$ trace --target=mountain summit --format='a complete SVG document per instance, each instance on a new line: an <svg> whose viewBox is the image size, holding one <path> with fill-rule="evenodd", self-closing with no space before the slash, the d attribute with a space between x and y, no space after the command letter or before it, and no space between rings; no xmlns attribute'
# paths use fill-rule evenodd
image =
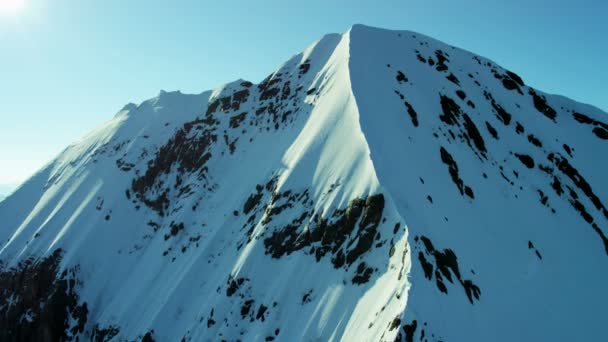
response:
<svg viewBox="0 0 608 342"><path fill-rule="evenodd" d="M608 276L608 157L608 116L599 109L531 88L518 75L482 57L413 32L385 30L355 24L347 33L327 35L287 61L258 84L239 80L196 95L165 91L139 105L129 104L105 124L69 147L0 204L0 341L40 340L149 341L271 341L275 340L452 341L605 340Z"/></svg>

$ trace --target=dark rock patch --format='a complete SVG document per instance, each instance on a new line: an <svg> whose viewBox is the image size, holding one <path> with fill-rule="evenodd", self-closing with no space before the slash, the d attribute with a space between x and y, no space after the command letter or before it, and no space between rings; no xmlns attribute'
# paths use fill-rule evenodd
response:
<svg viewBox="0 0 608 342"><path fill-rule="evenodd" d="M463 115L464 123L464 127L466 131L467 135L473 142L476 148L484 155L487 151L485 146L485 142L482 137L479 131L473 122L465 112Z"/></svg>
<svg viewBox="0 0 608 342"><path fill-rule="evenodd" d="M430 239L425 236L421 236L414 241L418 242L422 242L425 252L419 251L419 261L425 260L423 255L426 254L433 257L436 270L434 274L439 291L447 294L448 290L444 278L451 283L454 284L454 278L458 281L464 290L467 297L471 304L474 304L474 300L478 300L481 293L480 288L469 279L462 279L456 254L450 249L445 249L442 251L435 249L435 248ZM432 266L425 265L423 268L425 272L425 276L428 280L432 280Z"/></svg>
<svg viewBox="0 0 608 342"><path fill-rule="evenodd" d="M118 327L113 325L103 328L96 324L93 329L91 335L91 340L95 342L107 342L111 341L114 337L118 335L120 331Z"/></svg>
<svg viewBox="0 0 608 342"><path fill-rule="evenodd" d="M553 121L555 121L557 114L557 112L550 106L548 104L545 97L536 93L534 90L530 89L529 92L533 99L533 103L536 109L545 116Z"/></svg>
<svg viewBox="0 0 608 342"><path fill-rule="evenodd" d="M390 324L389 327L389 331L395 330L395 329L399 328L401 324L401 320L399 316L396 316Z"/></svg>
<svg viewBox="0 0 608 342"><path fill-rule="evenodd" d="M233 116L230 119L229 124L231 128L235 128L239 127L241 123L245 120L247 113L248 112L243 112L243 113Z"/></svg>
<svg viewBox="0 0 608 342"><path fill-rule="evenodd" d="M369 280L374 271L374 269L370 267L369 268L363 260L358 266L356 272L355 276L352 279L352 283L357 285L367 283Z"/></svg>
<svg viewBox="0 0 608 342"><path fill-rule="evenodd" d="M473 191L470 187L465 185L463 181L459 175L459 171L457 163L445 148L441 147L440 152L442 162L448 166L448 170L452 180L462 195L466 195L473 199L474 199Z"/></svg>
<svg viewBox="0 0 608 342"><path fill-rule="evenodd" d="M447 67L446 62L449 62L449 60L446 56L442 50L436 50L435 53L437 60L436 70L440 72L447 71L448 69L448 65Z"/></svg>
<svg viewBox="0 0 608 342"><path fill-rule="evenodd" d="M408 113L414 126L414 127L418 127L419 123L418 120L417 116L418 117L417 113L411 105L411 104L406 101L407 102L404 102L405 105Z"/></svg>
<svg viewBox="0 0 608 342"><path fill-rule="evenodd" d="M76 290L80 283L78 279L78 267L65 270L60 270L60 264L62 257L62 250L57 249L50 256L38 259L30 258L20 262L16 267L6 269L0 264L0 341L63 341L83 333L87 321L89 310L86 303L79 304L79 296Z"/></svg>
<svg viewBox="0 0 608 342"><path fill-rule="evenodd" d="M459 86L460 86L460 83L457 77L452 73L445 77L451 82Z"/></svg>
<svg viewBox="0 0 608 342"><path fill-rule="evenodd" d="M608 140L608 130L605 129L601 127L594 127L592 131L597 137L604 140Z"/></svg>
<svg viewBox="0 0 608 342"><path fill-rule="evenodd" d="M506 76L513 80L518 84L523 87L525 85L524 82L520 76L512 72L507 70L506 72Z"/></svg>
<svg viewBox="0 0 608 342"><path fill-rule="evenodd" d="M314 255L318 262L328 254L332 255L331 260L335 268L340 268L345 265L350 266L362 255L373 248L375 239L378 234L378 228L380 224L384 207L384 198L382 194L376 194L363 199L355 199L349 202L345 209L336 209L327 219L319 215L315 215L310 222L308 230L302 230L304 221L309 214L305 213L293 220L291 224L273 230L268 237L264 239L264 245L267 253L275 259L303 249L306 254ZM362 278L356 279L365 279L366 268Z"/></svg>
<svg viewBox="0 0 608 342"><path fill-rule="evenodd" d="M310 62L311 61L307 59L304 63L300 64L298 68L299 70L299 74L302 75L306 74L309 70L311 65Z"/></svg>
<svg viewBox="0 0 608 342"><path fill-rule="evenodd" d="M255 301L253 299L249 299L245 301L241 307L241 308L240 312L243 319L248 315Z"/></svg>
<svg viewBox="0 0 608 342"><path fill-rule="evenodd" d="M180 231L184 230L185 227L183 223L175 223L173 220L170 224L170 229L169 233L164 235L164 239L165 241L171 239L169 238L173 237L177 236Z"/></svg>
<svg viewBox="0 0 608 342"><path fill-rule="evenodd" d="M515 153L514 155L519 159L522 164L523 164L528 168L534 168L535 164L533 158L528 155L524 154L519 154Z"/></svg>
<svg viewBox="0 0 608 342"><path fill-rule="evenodd" d="M268 100L275 97L281 90L279 83L281 82L281 78L277 77L273 74L264 79L258 86L258 90L260 91L260 96L259 100L262 101Z"/></svg>
<svg viewBox="0 0 608 342"><path fill-rule="evenodd" d="M591 125L595 126L592 131L597 137L604 140L608 140L608 124L597 120L595 120L584 114L576 112L574 111L573 116L576 121L583 124Z"/></svg>
<svg viewBox="0 0 608 342"><path fill-rule="evenodd" d="M230 275L227 281L226 296L230 297L235 294L244 283L249 281L249 279L243 277L235 278L231 275Z"/></svg>
<svg viewBox="0 0 608 342"><path fill-rule="evenodd" d="M564 157L555 153L550 153L547 157L549 161L553 162L559 171L570 179L574 186L584 194L599 212L603 214L604 218L608 220L608 211L600 199L593 190L591 186L587 181L571 163ZM592 216L578 198L579 194L573 189L568 186L570 198L569 201L572 206L593 229L598 235L602 241L607 255L608 255L608 239L605 234L594 221ZM557 194L561 196L564 192L560 180L555 175L552 185Z"/></svg>
<svg viewBox="0 0 608 342"><path fill-rule="evenodd" d="M488 131L493 138L497 140L499 139L498 134L496 130L490 123L486 121L485 123Z"/></svg>
<svg viewBox="0 0 608 342"><path fill-rule="evenodd" d="M397 71L397 73L396 80L400 83L407 82L409 81L405 74L401 71Z"/></svg>
<svg viewBox="0 0 608 342"><path fill-rule="evenodd" d="M574 156L572 154L573 150L572 149L569 145L565 144L562 145L562 146L564 150L570 157Z"/></svg>
<svg viewBox="0 0 608 342"><path fill-rule="evenodd" d="M484 95L487 100L489 101L495 112L496 117L505 125L509 125L511 120L512 115L505 110L504 109L504 108L497 103L489 92L485 91L484 90Z"/></svg>
<svg viewBox="0 0 608 342"><path fill-rule="evenodd" d="M574 119L580 123L584 124L595 125L593 126L598 126L606 130L608 130L608 124L598 120L595 120L584 114L578 112L574 112L573 115Z"/></svg>
<svg viewBox="0 0 608 342"><path fill-rule="evenodd" d="M160 148L153 160L149 161L146 173L132 180L131 189L136 198L155 211L161 216L165 215L170 203L168 197L169 188L163 185L162 176L169 174L174 166L177 171L178 185L183 174L188 173L198 172L202 180L206 171L205 165L211 158L210 147L218 140L213 125L218 122L210 115L205 119L198 119L184 124L167 143ZM197 131L195 135L190 134L193 130Z"/></svg>
<svg viewBox="0 0 608 342"><path fill-rule="evenodd" d="M405 342L414 342L414 338L417 327L417 322L418 321L414 320L410 323L412 324L407 324L403 326L403 330L404 334Z"/></svg>
<svg viewBox="0 0 608 342"><path fill-rule="evenodd" d="M542 148L543 145L541 141L533 135L531 134L529 134L527 138L530 143L537 147Z"/></svg>
<svg viewBox="0 0 608 342"><path fill-rule="evenodd" d="M154 342L157 340L154 337L154 330L147 332L143 337L141 341L142 342Z"/></svg>
<svg viewBox="0 0 608 342"><path fill-rule="evenodd" d="M458 136L469 145L477 155L475 149L480 153L481 157L486 158L486 149L485 142L476 126L468 115L462 111L459 105L454 100L449 97L444 95L440 95L440 101L442 112L439 117L441 121L448 125L460 127L462 130L462 134ZM452 132L452 137L455 138Z"/></svg>

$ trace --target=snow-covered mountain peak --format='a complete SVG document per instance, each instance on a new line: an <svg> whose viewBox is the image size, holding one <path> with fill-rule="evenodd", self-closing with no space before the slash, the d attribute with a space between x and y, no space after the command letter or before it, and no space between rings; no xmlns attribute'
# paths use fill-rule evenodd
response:
<svg viewBox="0 0 608 342"><path fill-rule="evenodd" d="M43 330L51 339L122 340L416 340L602 340L607 276L601 271L608 261L607 160L601 156L608 139L606 114L593 107L528 87L521 77L484 58L416 33L355 25L344 34L328 34L288 60L257 84L240 79L199 94L164 92L138 105L126 105L115 117L67 149L0 204L0 287L0 340L37 339Z"/></svg>

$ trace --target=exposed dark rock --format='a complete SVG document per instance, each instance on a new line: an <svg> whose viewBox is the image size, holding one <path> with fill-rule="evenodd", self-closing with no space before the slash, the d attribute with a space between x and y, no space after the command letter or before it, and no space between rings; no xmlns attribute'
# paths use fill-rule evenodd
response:
<svg viewBox="0 0 608 342"><path fill-rule="evenodd" d="M608 140L608 124L597 120L595 120L584 114L575 112L573 114L574 119L580 123L595 126L592 131L597 137L604 140Z"/></svg>
<svg viewBox="0 0 608 342"><path fill-rule="evenodd" d="M587 124L595 124L596 121L584 114L576 112L574 112L573 115L574 119L580 123Z"/></svg>
<svg viewBox="0 0 608 342"><path fill-rule="evenodd" d="M502 106L501 106L497 103L489 92L485 91L484 90L484 95L487 100L491 102L490 103L495 111L495 114L498 119L505 125L509 125L511 120L512 115L505 110L504 110Z"/></svg>
<svg viewBox="0 0 608 342"><path fill-rule="evenodd" d="M459 267L456 254L450 249L445 249L442 251L435 249L430 239L425 236L420 236L418 241L423 243L426 253L434 257L434 261L436 268L434 275L436 280L436 284L439 290L440 291L447 294L448 290L446 284L443 280L444 278L451 283L454 283L453 275L463 288L467 297L471 304L474 304L474 299L478 300L481 293L480 288L472 282L472 280L462 278ZM423 259L427 265L423 266L425 272L425 276L428 280L432 280L433 273L432 270L432 265L428 265L429 264L424 257L424 253L420 250L419 255L419 259L423 265Z"/></svg>
<svg viewBox="0 0 608 342"><path fill-rule="evenodd" d="M523 95L523 93L520 87L524 85L522 80L519 76L512 72L506 70L506 74L500 76L499 78L502 79L502 83L504 87L508 90L515 90L522 95ZM496 72L494 76L499 76Z"/></svg>
<svg viewBox="0 0 608 342"><path fill-rule="evenodd" d="M108 342L112 340L115 336L117 336L120 331L118 327L112 325L105 328L101 328L100 326L96 325L95 325L92 331L91 336L91 340L95 342Z"/></svg>
<svg viewBox="0 0 608 342"><path fill-rule="evenodd" d="M563 144L562 146L563 148L570 157L574 156L572 154L572 152L573 152L570 146L566 144Z"/></svg>
<svg viewBox="0 0 608 342"><path fill-rule="evenodd" d="M169 189L163 187L162 176L168 174L175 166L177 170L179 180L184 173L191 173L196 171L200 174L206 171L205 165L211 157L210 148L217 140L217 136L214 132L216 120L211 116L203 120L199 119L184 124L166 144L160 148L153 160L149 161L146 173L132 181L131 189L137 198L160 215L164 216L169 204L168 193ZM198 133L193 136L189 133L196 129Z"/></svg>
<svg viewBox="0 0 608 342"><path fill-rule="evenodd" d="M485 145L485 142L482 137L479 131L473 122L465 112L463 115L464 123L463 122L467 135L464 137L468 136L473 142L476 148L483 154L487 152Z"/></svg>
<svg viewBox="0 0 608 342"><path fill-rule="evenodd" d="M541 141L533 135L531 134L529 134L527 138L530 143L537 147L542 148L542 146L543 146Z"/></svg>
<svg viewBox="0 0 608 342"><path fill-rule="evenodd" d="M440 147L440 153L442 162L448 166L448 170L452 180L462 195L466 195L473 199L474 197L473 192L471 188L467 186L465 186L463 180L460 178L458 166L456 162L451 155L444 147Z"/></svg>
<svg viewBox="0 0 608 342"><path fill-rule="evenodd" d="M302 305L308 303L310 303L312 300L312 294L313 290L310 290L303 295L302 300Z"/></svg>
<svg viewBox="0 0 608 342"><path fill-rule="evenodd" d="M319 215L315 216L309 225L309 230L302 230L302 222L308 214L296 218L291 224L275 230L264 241L266 252L274 258L279 258L283 256L306 248L306 253L314 255L317 261L329 254L333 255L332 262L336 268L351 264L372 248L381 220L384 207L384 198L382 194L369 196L365 199L356 199L351 201L345 210L336 210L330 215L331 221Z"/></svg>
<svg viewBox="0 0 608 342"><path fill-rule="evenodd" d="M184 230L184 228L185 228L183 223L176 223L172 221L170 224L170 230L169 234L165 234L164 239L167 240L173 237L177 236L180 231Z"/></svg>
<svg viewBox="0 0 608 342"><path fill-rule="evenodd" d="M417 327L417 322L418 321L414 320L409 325L407 324L403 326L403 330L405 337L405 342L414 342L414 338Z"/></svg>
<svg viewBox="0 0 608 342"><path fill-rule="evenodd" d="M243 112L243 113L236 115L230 118L229 124L231 128L236 128L245 120L247 113L248 112Z"/></svg>
<svg viewBox="0 0 608 342"><path fill-rule="evenodd" d="M486 121L485 123L488 131L494 139L498 140L499 139L498 134L496 130L490 123Z"/></svg>
<svg viewBox="0 0 608 342"><path fill-rule="evenodd" d="M154 342L156 341L154 337L154 330L147 332L143 337L141 341L142 342Z"/></svg>
<svg viewBox="0 0 608 342"><path fill-rule="evenodd" d="M418 259L424 272L425 277L429 280L431 280L433 275L433 265L427 261L425 257L424 256L423 252L419 252L418 255Z"/></svg>
<svg viewBox="0 0 608 342"><path fill-rule="evenodd" d="M547 157L549 161L553 162L559 171L570 179L576 188L582 192L589 200L593 204L597 210L603 214L605 219L608 219L608 210L593 190L591 186L587 181L569 161L564 157L555 153L550 153ZM567 186L569 190L570 198L569 202L573 207L592 228L598 235L602 241L607 255L608 255L608 239L605 234L594 221L593 216L588 212L586 208L578 198L578 193L573 189ZM554 175L554 180L552 186L558 195L562 195L564 191L558 178Z"/></svg>
<svg viewBox="0 0 608 342"><path fill-rule="evenodd" d="M550 119L554 121L555 121L557 114L555 110L550 106L548 105L546 100L544 96L537 94L534 90L530 89L528 93L532 96L534 105L537 110L544 115Z"/></svg>
<svg viewBox="0 0 608 342"><path fill-rule="evenodd" d="M298 68L299 68L299 74L302 75L306 74L309 70L311 65L310 62L311 61L307 59L304 63L300 64Z"/></svg>
<svg viewBox="0 0 608 342"><path fill-rule="evenodd" d="M265 321L265 317L264 315L269 307L264 306L266 305L260 304L260 308L259 306L256 316L257 321L258 320Z"/></svg>
<svg viewBox="0 0 608 342"><path fill-rule="evenodd" d="M352 279L352 283L355 284L363 284L368 282L371 276L374 271L373 268L367 266L365 262L362 261L358 266L356 272L355 276Z"/></svg>
<svg viewBox="0 0 608 342"><path fill-rule="evenodd" d="M410 81L408 79L402 71L397 71L397 73L396 80L400 83L406 82Z"/></svg>
<svg viewBox="0 0 608 342"><path fill-rule="evenodd" d="M207 328L209 328L216 324L216 322L213 316L214 316L214 309L211 309L210 315L208 319L207 320Z"/></svg>
<svg viewBox="0 0 608 342"><path fill-rule="evenodd" d="M534 168L535 164L533 158L528 155L524 154L519 154L515 153L514 155L519 159L522 164L523 164L528 168Z"/></svg>
<svg viewBox="0 0 608 342"><path fill-rule="evenodd" d="M407 111L412 121L412 124L416 127L418 127L419 124L417 116L417 113L411 105L406 101L404 103L407 109Z"/></svg>
<svg viewBox="0 0 608 342"><path fill-rule="evenodd" d="M253 299L249 299L245 301L241 307L241 311L240 312L243 319L248 315L251 309L251 308L255 301Z"/></svg>
<svg viewBox="0 0 608 342"><path fill-rule="evenodd" d="M245 214L249 214L253 208L257 206L260 202L261 199L263 195L260 190L259 192L255 194L251 194L246 201L244 205L243 210Z"/></svg>
<svg viewBox="0 0 608 342"><path fill-rule="evenodd" d="M457 77L452 73L451 73L445 78L447 79L453 83L457 85L460 85L460 83Z"/></svg>
<svg viewBox="0 0 608 342"><path fill-rule="evenodd" d="M281 82L281 79L273 74L264 79L258 86L258 90L260 91L260 101L268 100L276 96L280 92L281 88L277 84Z"/></svg>
<svg viewBox="0 0 608 342"><path fill-rule="evenodd" d="M521 86L523 86L525 85L523 80L522 80L520 76L512 72L507 70L506 73L507 76L513 80L518 84Z"/></svg>
<svg viewBox="0 0 608 342"><path fill-rule="evenodd" d="M244 284L244 282L249 281L249 279L244 277L234 278L231 274L227 282L226 294L229 298L230 297L236 293L239 290L240 286Z"/></svg>
<svg viewBox="0 0 608 342"><path fill-rule="evenodd" d="M486 149L485 142L476 126L468 115L461 110L460 106L452 99L444 95L440 95L440 102L443 112L439 117L441 121L451 126L462 127L462 135L459 135L461 139L465 141L471 148L477 149L483 158L486 158ZM455 138L452 132L452 137Z"/></svg>
<svg viewBox="0 0 608 342"><path fill-rule="evenodd" d="M595 120L584 114L578 112L574 112L573 115L574 119L579 122L579 123L592 125L601 127L605 130L608 130L608 124L598 120Z"/></svg>
<svg viewBox="0 0 608 342"><path fill-rule="evenodd" d="M446 62L449 62L449 60L446 56L442 50L436 50L435 53L437 60L436 70L440 72L447 71L448 69L448 65L447 67Z"/></svg>
<svg viewBox="0 0 608 342"><path fill-rule="evenodd" d="M396 316L390 324L389 327L389 331L395 330L395 329L399 328L401 324L401 320L399 316Z"/></svg>
<svg viewBox="0 0 608 342"><path fill-rule="evenodd" d="M600 127L596 127L592 130L595 135L601 139L606 140L608 140L608 130L605 129Z"/></svg>
<svg viewBox="0 0 608 342"><path fill-rule="evenodd" d="M466 98L466 94L465 92L461 90L457 90L456 93L458 97L462 100L464 100Z"/></svg>
<svg viewBox="0 0 608 342"><path fill-rule="evenodd" d="M523 94L516 82L511 79L507 78L503 78L502 81L503 86L507 89L510 90L516 90L521 94Z"/></svg>
<svg viewBox="0 0 608 342"><path fill-rule="evenodd" d="M77 272L78 267L66 270L60 270L60 263L62 256L62 251L58 249L47 257L38 259L30 258L24 260L15 267L7 269L0 266L0 341L62 341L67 340L69 336L74 336L83 333L89 312L87 303L79 304L79 297L77 293L77 287L80 283Z"/></svg>

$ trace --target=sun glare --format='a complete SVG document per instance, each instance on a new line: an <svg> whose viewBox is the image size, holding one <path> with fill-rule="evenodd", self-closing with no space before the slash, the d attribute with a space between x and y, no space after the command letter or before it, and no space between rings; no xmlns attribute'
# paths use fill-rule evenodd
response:
<svg viewBox="0 0 608 342"><path fill-rule="evenodd" d="M15 15L19 13L21 11L25 4L25 0L0 0L0 15Z"/></svg>

